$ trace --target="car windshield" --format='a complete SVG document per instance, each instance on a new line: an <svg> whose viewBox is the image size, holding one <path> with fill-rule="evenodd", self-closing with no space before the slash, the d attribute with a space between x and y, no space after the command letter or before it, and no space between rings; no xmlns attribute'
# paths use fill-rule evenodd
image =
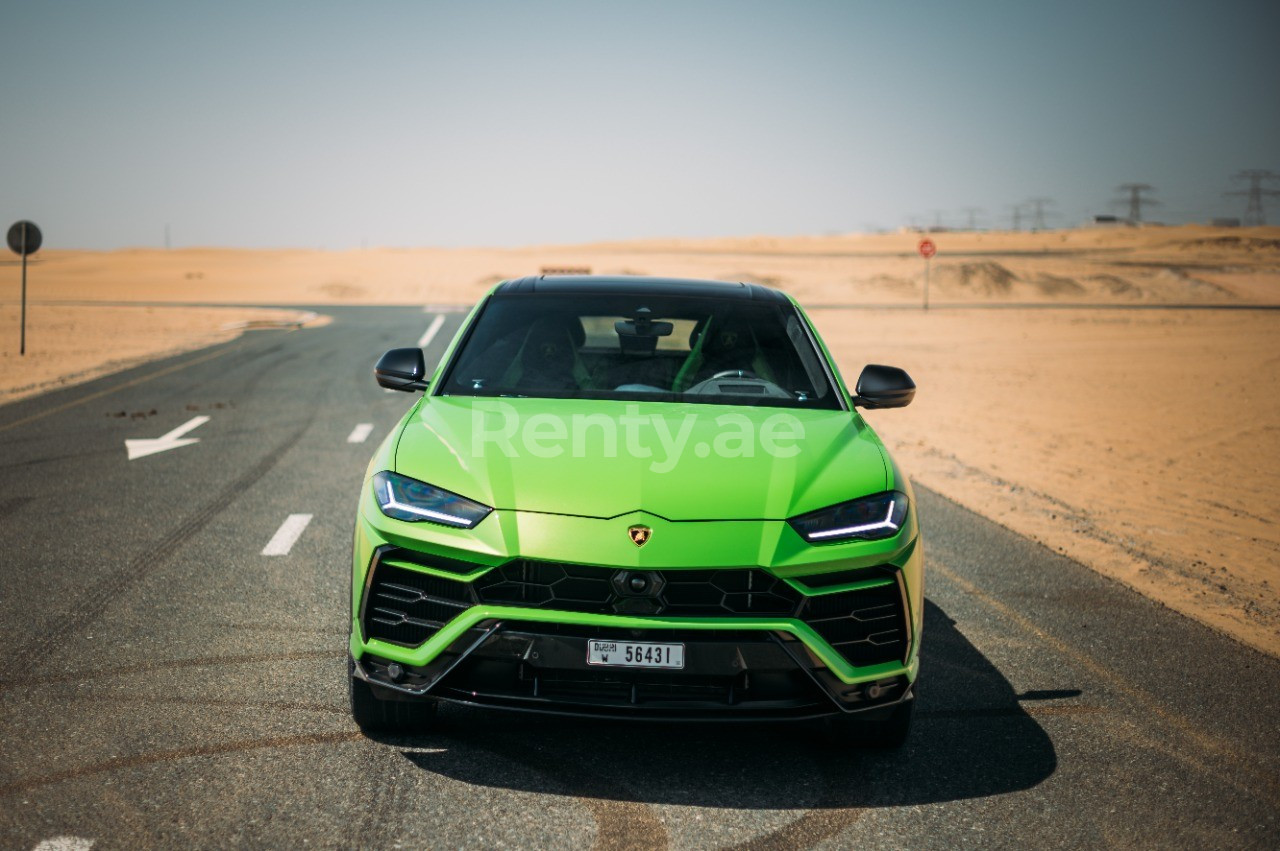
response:
<svg viewBox="0 0 1280 851"><path fill-rule="evenodd" d="M437 392L444 395L617 399L836 409L841 407L823 363L795 308L788 303L765 303L743 299L607 293L541 294L496 294L490 297L468 332Z"/></svg>

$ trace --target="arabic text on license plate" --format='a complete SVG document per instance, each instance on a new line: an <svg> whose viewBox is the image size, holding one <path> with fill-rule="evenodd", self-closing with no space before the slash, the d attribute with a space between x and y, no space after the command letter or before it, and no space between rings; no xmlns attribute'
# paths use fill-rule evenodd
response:
<svg viewBox="0 0 1280 851"><path fill-rule="evenodd" d="M684 644L646 643L594 640L588 640L587 664L594 665L683 669L684 665Z"/></svg>

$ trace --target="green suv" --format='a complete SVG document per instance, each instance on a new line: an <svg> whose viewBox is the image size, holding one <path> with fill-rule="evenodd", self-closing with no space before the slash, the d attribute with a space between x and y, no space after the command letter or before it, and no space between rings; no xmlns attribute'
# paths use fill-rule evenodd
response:
<svg viewBox="0 0 1280 851"><path fill-rule="evenodd" d="M918 669L923 600L923 555L911 486L855 408L901 407L911 402L916 386L900 368L867 365L852 396L801 307L779 291L752 284L636 277L529 277L497 284L470 313L434 374L428 376L421 348L391 349L374 368L381 386L423 394L375 452L360 494L354 544L349 677L352 715L363 730L410 732L428 728L439 701L567 715L656 720L822 719L834 733L853 742L897 746L907 737Z"/></svg>

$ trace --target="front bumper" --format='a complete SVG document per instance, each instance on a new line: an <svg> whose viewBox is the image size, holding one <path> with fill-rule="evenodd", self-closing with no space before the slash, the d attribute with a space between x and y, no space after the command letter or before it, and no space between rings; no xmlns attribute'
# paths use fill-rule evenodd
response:
<svg viewBox="0 0 1280 851"><path fill-rule="evenodd" d="M499 708L605 717L783 719L880 710L910 698L918 669L922 557L913 522L896 541L803 548L806 561L763 568L574 565L477 553L428 541L409 541L360 519L357 527L350 650L355 676L369 683L386 699L436 698ZM684 643L687 667L679 672L587 666L586 642L591 638ZM666 586L652 605L618 596L624 577L639 572ZM693 604L707 597L698 576L710 576L723 595L715 606ZM895 635L879 625L892 601Z"/></svg>
<svg viewBox="0 0 1280 851"><path fill-rule="evenodd" d="M380 698L412 700L427 697L492 708L592 717L662 720L797 720L845 713L882 711L912 697L912 680L904 673L851 685L840 682L824 665L815 662L801 641L784 633L759 630L642 630L569 626L489 619L470 627L425 666L404 665L370 653L354 662L354 675L370 684ZM587 642L592 639L675 642L685 644L685 668L678 670L597 667L587 664Z"/></svg>

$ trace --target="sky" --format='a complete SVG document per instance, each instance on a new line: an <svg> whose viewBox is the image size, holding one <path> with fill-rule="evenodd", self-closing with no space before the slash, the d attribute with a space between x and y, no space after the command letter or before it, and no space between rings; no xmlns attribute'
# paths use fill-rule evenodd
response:
<svg viewBox="0 0 1280 851"><path fill-rule="evenodd" d="M1280 169L1280 2L975 1L943 2L480 2L79 2L5 3L0 40L0 217L37 221L50 248L163 247L212 246L313 248L507 246L641 238L822 234L923 225L965 226L972 206L979 227L1009 227L1012 206L1032 197L1051 198L1049 226L1073 226L1094 213L1125 213L1114 188L1125 182L1150 183L1160 204L1143 217L1172 223L1243 214L1244 200L1222 196L1242 168ZM1280 199L1273 199L1269 222L1280 223Z"/></svg>

